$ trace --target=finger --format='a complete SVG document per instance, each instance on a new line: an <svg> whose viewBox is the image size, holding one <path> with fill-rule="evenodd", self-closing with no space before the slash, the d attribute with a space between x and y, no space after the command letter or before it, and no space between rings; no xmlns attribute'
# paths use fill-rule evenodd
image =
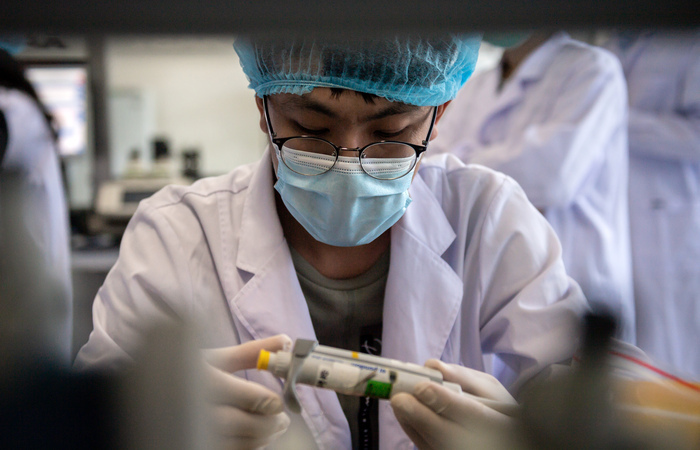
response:
<svg viewBox="0 0 700 450"><path fill-rule="evenodd" d="M409 394L395 394L390 400L390 404L401 427L418 449L423 450L430 449L432 448L420 433L418 429L414 428L413 422L414 408L414 404L419 402Z"/></svg>
<svg viewBox="0 0 700 450"><path fill-rule="evenodd" d="M424 450L431 449L431 447L423 438L418 431L411 426L406 423L399 421L401 427L410 439L419 450Z"/></svg>
<svg viewBox="0 0 700 450"><path fill-rule="evenodd" d="M209 388L208 391L210 401L216 404L225 405L235 407L252 413L264 415L271 415L279 413L284 410L284 405L280 396L269 389L257 383L246 380L224 372L212 366L206 366L207 379Z"/></svg>
<svg viewBox="0 0 700 450"><path fill-rule="evenodd" d="M263 339L250 341L239 345L216 349L209 349L204 351L205 358L208 363L222 370L232 373L240 370L256 368L260 350L266 350L272 352L291 349L292 345L292 340L287 336L282 334Z"/></svg>
<svg viewBox="0 0 700 450"><path fill-rule="evenodd" d="M219 435L232 438L243 438L260 439L287 430L290 423L290 419L288 415L283 412L273 415L262 415L250 413L236 408L219 405L212 409L213 419L213 424Z"/></svg>
<svg viewBox="0 0 700 450"><path fill-rule="evenodd" d="M481 371L465 367L452 364L447 364L436 359L429 359L424 366L440 371L443 375L443 380L458 383L462 387L463 391L477 396L510 403L516 403L513 397L497 379L491 375Z"/></svg>
<svg viewBox="0 0 700 450"><path fill-rule="evenodd" d="M458 448L457 444L464 438L465 431L456 424L438 415L411 395L404 392L391 397L390 403L397 419L404 430L418 447L422 449L443 449Z"/></svg>
<svg viewBox="0 0 700 450"><path fill-rule="evenodd" d="M511 423L508 417L484 404L477 399L469 395L458 394L449 390L444 387L432 382L424 382L418 384L414 390L413 394L417 400L435 413L457 424L472 427L476 424L492 424L496 426Z"/></svg>

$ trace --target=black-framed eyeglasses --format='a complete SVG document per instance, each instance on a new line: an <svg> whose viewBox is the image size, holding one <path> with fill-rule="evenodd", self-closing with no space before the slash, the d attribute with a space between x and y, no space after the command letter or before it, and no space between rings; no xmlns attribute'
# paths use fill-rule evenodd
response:
<svg viewBox="0 0 700 450"><path fill-rule="evenodd" d="M415 166L420 155L426 151L436 119L437 107L434 107L429 130L426 138L421 145L399 141L385 140L372 143L360 148L352 148L340 147L323 138L302 135L283 138L278 138L273 130L269 115L268 108L267 96L263 96L263 102L265 116L271 140L280 153L281 158L286 167L299 174L307 176L313 176L320 175L329 171L338 164L340 157L341 165L347 162L339 156L341 151L358 152L360 165L364 173L376 179L389 180L400 178L411 172Z"/></svg>

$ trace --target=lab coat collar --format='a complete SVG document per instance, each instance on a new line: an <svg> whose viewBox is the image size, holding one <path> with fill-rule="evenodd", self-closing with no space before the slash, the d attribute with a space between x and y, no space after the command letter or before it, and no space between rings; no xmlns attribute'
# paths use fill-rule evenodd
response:
<svg viewBox="0 0 700 450"><path fill-rule="evenodd" d="M268 147L265 151L253 175L248 189L250 193L244 204L241 222L241 235L244 239L240 239L236 267L253 273L266 262L272 253L282 244L286 242L276 209L273 168ZM394 228L402 228L414 234L416 238L436 254L441 255L455 239L455 234L439 204L420 176L417 173L408 191L413 201ZM246 239L245 237L258 236L263 232L266 239Z"/></svg>
<svg viewBox="0 0 700 450"><path fill-rule="evenodd" d="M283 332L293 338L303 337L310 340L315 337L307 306L292 263L291 256L275 206L274 177L269 147L264 153L253 175L248 188L248 194L243 205L236 267L253 275L250 281L233 297L232 306L245 320L251 334L257 339Z"/></svg>
<svg viewBox="0 0 700 450"><path fill-rule="evenodd" d="M452 243L456 237L455 233L435 195L426 184L418 171L411 184L409 191L412 201L405 213L392 230L400 229L410 233L432 252L438 255L442 255Z"/></svg>
<svg viewBox="0 0 700 450"><path fill-rule="evenodd" d="M441 257L455 239L456 235L436 197L418 174L414 179L409 191L413 199L402 219L392 228L391 254L390 269L385 294L382 356L420 364L431 358L441 359L460 309L463 293L463 281ZM388 402L381 402L379 411L380 431L380 448L413 448L412 444L396 420Z"/></svg>
<svg viewBox="0 0 700 450"><path fill-rule="evenodd" d="M242 212L240 234L237 239L238 253L235 270L249 272L251 277L240 290L226 292L234 319L244 328L239 333L242 342L252 339L259 339L283 333L293 338L316 339L306 302L296 274L275 206L274 176L268 148L264 153L251 179ZM321 448L334 448L339 443L351 444L347 422L334 392L305 386L297 386L297 393L303 408L304 419ZM236 273L228 275L234 278L238 277Z"/></svg>
<svg viewBox="0 0 700 450"><path fill-rule="evenodd" d="M444 350L446 341L461 302L463 291L463 281L441 257L457 236L433 193L418 174L413 181L410 191L413 201L400 221L392 227L390 268L385 295L382 354L388 357L405 359L420 364L431 358L440 358Z"/></svg>
<svg viewBox="0 0 700 450"><path fill-rule="evenodd" d="M518 69L514 77L519 81L521 85L533 81L541 79L562 47L572 40L566 32L561 31L556 33L536 49L529 55Z"/></svg>
<svg viewBox="0 0 700 450"><path fill-rule="evenodd" d="M236 267L254 273L268 260L271 255L281 244L285 243L283 231L277 212L275 203L274 178L272 162L270 156L269 146L264 152L253 175L248 189L249 193L245 201L242 213L240 238Z"/></svg>

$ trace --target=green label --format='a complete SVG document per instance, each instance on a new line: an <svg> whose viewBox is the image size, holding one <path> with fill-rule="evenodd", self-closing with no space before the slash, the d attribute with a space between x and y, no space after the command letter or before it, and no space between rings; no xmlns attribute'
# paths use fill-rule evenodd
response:
<svg viewBox="0 0 700 450"><path fill-rule="evenodd" d="M384 399L388 399L390 395L392 388L392 384L373 380L368 380L365 392L365 396L376 398Z"/></svg>

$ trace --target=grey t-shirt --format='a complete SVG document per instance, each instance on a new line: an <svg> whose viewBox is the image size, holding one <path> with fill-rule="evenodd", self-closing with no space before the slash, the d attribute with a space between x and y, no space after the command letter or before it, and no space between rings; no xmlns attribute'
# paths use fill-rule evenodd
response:
<svg viewBox="0 0 700 450"><path fill-rule="evenodd" d="M363 352L377 355L381 355L381 334L383 313L384 293L389 269L390 251L385 252L368 271L354 278L339 280L329 279L321 274L290 246L294 266L309 309L316 336L320 344L355 351ZM349 422L353 440L353 448L377 448L378 434L376 400L338 394L341 406Z"/></svg>

